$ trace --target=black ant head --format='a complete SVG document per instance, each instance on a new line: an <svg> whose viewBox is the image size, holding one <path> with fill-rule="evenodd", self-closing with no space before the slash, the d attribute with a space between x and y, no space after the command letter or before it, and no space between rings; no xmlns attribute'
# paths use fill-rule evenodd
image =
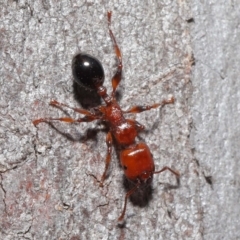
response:
<svg viewBox="0 0 240 240"><path fill-rule="evenodd" d="M104 71L102 65L99 60L92 56L88 54L81 53L76 55L73 59L72 64L72 71L74 79L77 83L87 88L87 89L94 90L98 89L98 87L102 86L104 81Z"/></svg>

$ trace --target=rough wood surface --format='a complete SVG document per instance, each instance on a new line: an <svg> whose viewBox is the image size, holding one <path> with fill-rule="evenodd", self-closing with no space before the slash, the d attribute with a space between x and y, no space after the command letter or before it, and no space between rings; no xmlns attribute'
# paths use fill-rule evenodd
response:
<svg viewBox="0 0 240 240"><path fill-rule="evenodd" d="M239 13L239 7L235 1L214 1L210 3L193 3L192 10L189 2L168 0L158 1L110 1L86 1L82 4L77 1L26 1L9 1L1 4L0 41L1 52L0 77L1 84L0 107L0 239L239 239L239 232L237 224L239 213L239 134L239 85L237 80L239 68ZM125 228L119 228L116 221L122 209L125 194L122 173L116 154L113 155L111 166L104 188L100 188L96 179L100 178L104 168L104 158L106 153L105 134L102 130L92 137L92 133L103 127L96 123L78 125L57 123L51 126L47 124L40 124L36 129L31 120L45 116L77 115L70 111L64 112L49 106L49 101L53 99L75 106L79 106L78 100L74 98L73 81L71 74L71 61L74 55L80 51L89 53L99 58L103 64L106 76L105 84L110 90L110 80L117 66L111 41L108 34L106 12L113 10L112 27L123 54L124 76L119 89L121 106L126 109L129 105L158 102L172 95L176 98L176 104L137 115L136 119L147 127L148 132L141 133L141 138L145 140L150 147L156 163L156 170L167 165L181 172L181 185L175 189L176 179L169 172L154 177L152 198L145 207L134 206L130 200L127 211ZM192 79L191 77L193 56L194 51L195 63Z"/></svg>
<svg viewBox="0 0 240 240"><path fill-rule="evenodd" d="M240 155L239 151L240 145L240 86L239 81L240 47L239 43L240 39L240 8L239 1L216 1L204 1L204 3L197 3L193 4L192 12L195 20L192 30L192 42L196 65L194 68L192 80L193 86L193 95L191 103L192 107L193 122L191 136L191 141L193 148L195 157L199 164L200 179L199 194L201 201L201 206L203 213L203 233L204 239L240 239L239 222L240 210L239 206L240 198ZM204 177L210 184L205 184Z"/></svg>

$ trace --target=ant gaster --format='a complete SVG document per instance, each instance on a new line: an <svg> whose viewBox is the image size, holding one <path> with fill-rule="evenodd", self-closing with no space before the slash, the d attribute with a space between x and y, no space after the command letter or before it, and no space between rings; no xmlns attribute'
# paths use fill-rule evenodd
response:
<svg viewBox="0 0 240 240"><path fill-rule="evenodd" d="M160 171L155 171L155 167L152 155L146 143L136 141L139 131L144 130L144 126L134 120L125 118L124 115L128 113L138 113L163 106L164 105L174 103L174 97L152 105L139 106L135 106L126 111L123 111L116 100L116 90L121 80L122 74L122 59L121 52L118 46L115 38L110 27L111 21L111 12L108 12L108 27L110 36L113 42L115 52L118 62L117 70L112 79L112 92L109 96L106 89L103 85L104 79L104 72L101 63L95 58L87 54L80 53L73 58L72 69L74 80L81 85L89 89L96 91L106 104L94 108L90 111L78 108L73 108L67 105L54 100L50 102L50 105L56 107L67 107L85 116L81 118L75 119L69 117L55 118L42 118L34 120L33 123L35 126L42 122L60 121L70 123L91 122L95 120L100 120L106 123L109 129L106 137L107 151L105 162L105 168L100 181L100 185L102 188L104 180L105 180L111 159L113 141L120 150L119 154L121 166L123 167L124 173L127 179L134 183L134 187L127 192L125 196L125 200L123 209L118 221L122 221L125 215L128 197L141 187L152 182L153 174L157 174L167 170L171 171L177 178L181 177L179 173L168 167L163 167Z"/></svg>

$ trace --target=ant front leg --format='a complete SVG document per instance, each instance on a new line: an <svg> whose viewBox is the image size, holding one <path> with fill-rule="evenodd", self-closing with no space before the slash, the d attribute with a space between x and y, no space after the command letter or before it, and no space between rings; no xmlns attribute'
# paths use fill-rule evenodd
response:
<svg viewBox="0 0 240 240"><path fill-rule="evenodd" d="M161 103L157 103L152 105L140 106L135 106L128 110L122 112L125 113L140 113L144 111L148 111L148 110L157 108L161 106L161 107L167 104L173 104L175 100L174 97L171 97L171 98L167 100L163 100Z"/></svg>
<svg viewBox="0 0 240 240"><path fill-rule="evenodd" d="M113 42L114 46L115 53L118 61L118 65L117 70L115 74L112 79L112 96L115 96L116 89L119 84L121 80L122 74L122 58L121 51L117 43L113 33L110 27L111 23L111 19L112 13L111 11L107 13L108 19L108 27L110 36Z"/></svg>
<svg viewBox="0 0 240 240"><path fill-rule="evenodd" d="M101 178L100 187L103 187L103 183L106 178L107 172L111 161L112 147L113 145L112 136L110 132L109 131L106 137L107 151L107 153L105 163L105 169L103 174Z"/></svg>

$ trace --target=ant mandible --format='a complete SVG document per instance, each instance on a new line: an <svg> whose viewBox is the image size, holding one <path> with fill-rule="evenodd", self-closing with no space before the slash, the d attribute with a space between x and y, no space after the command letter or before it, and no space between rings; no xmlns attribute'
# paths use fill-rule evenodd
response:
<svg viewBox="0 0 240 240"><path fill-rule="evenodd" d="M127 179L134 183L134 187L127 192L125 196L125 200L123 209L118 221L122 221L126 212L127 200L130 195L137 191L138 188L150 184L153 178L153 174L157 174L167 170L171 171L177 178L181 177L179 173L170 168L165 166L160 171L155 171L155 165L149 147L143 142L135 142L139 132L140 131L144 130L144 126L134 120L125 118L123 114L132 113L138 113L163 106L167 104L174 104L174 97L152 105L139 106L135 106L124 112L116 101L116 90L121 80L122 74L122 59L121 52L112 31L110 27L111 23L111 18L112 12L107 12L108 22L108 30L113 43L115 52L118 62L117 70L115 74L112 78L112 92L109 96L106 89L103 85L104 79L104 72L101 63L95 58L87 54L80 53L73 58L72 69L74 80L81 85L91 90L96 91L98 95L102 98L105 104L94 108L90 111L78 108L73 108L67 105L54 100L50 101L50 105L54 107L66 107L85 116L83 118L74 119L69 117L55 118L42 118L34 120L33 123L35 126L42 122L60 121L63 122L72 123L91 122L95 120L100 120L106 123L109 129L106 137L107 151L105 162L105 168L100 181L100 185L102 188L104 180L105 180L111 159L113 141L120 150L119 155L121 165Z"/></svg>

